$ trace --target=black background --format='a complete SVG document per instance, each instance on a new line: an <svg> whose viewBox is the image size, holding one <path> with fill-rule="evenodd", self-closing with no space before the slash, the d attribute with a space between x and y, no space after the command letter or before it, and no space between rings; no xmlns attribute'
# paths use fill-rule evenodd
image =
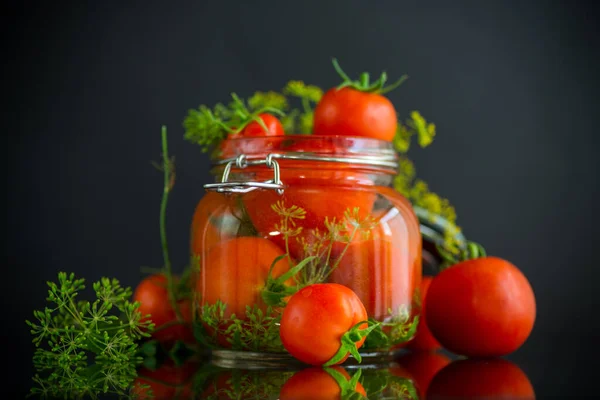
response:
<svg viewBox="0 0 600 400"><path fill-rule="evenodd" d="M58 271L72 271L90 281L110 275L133 287L140 278L140 266L161 266L158 219L163 177L149 163L160 158L160 125L167 125L171 152L177 158L178 180L169 205L168 231L173 262L181 268L187 260L188 230L193 209L209 179L207 158L196 146L184 141L181 123L189 108L228 100L231 91L246 97L256 90L278 90L290 79L299 79L327 88L339 82L329 60L335 56L351 76L366 70L377 73L385 69L392 78L407 73L410 80L389 96L403 117L415 108L438 125L438 136L431 148L410 150L419 175L456 206L459 223L468 237L485 245L489 253L511 260L528 276L538 299L538 315L535 329L524 347L511 356L529 375L539 396L592 393L591 371L583 363L595 359L597 333L598 237L598 160L599 62L598 8L593 1L340 1L323 0L298 2L275 1L204 2L13 2L2 13L3 127L7 213L3 299L5 319L2 332L11 368L18 374L10 384L23 394L32 373L30 362L33 349L24 320L44 306L45 280L54 280Z"/></svg>

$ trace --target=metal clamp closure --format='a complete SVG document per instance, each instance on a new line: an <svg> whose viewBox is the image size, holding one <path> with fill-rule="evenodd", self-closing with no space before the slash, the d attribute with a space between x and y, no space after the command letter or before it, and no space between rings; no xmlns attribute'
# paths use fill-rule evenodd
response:
<svg viewBox="0 0 600 400"><path fill-rule="evenodd" d="M205 184L204 189L221 193L246 193L259 188L275 190L281 195L284 191L284 186L280 179L280 169L279 164L274 158L278 155L270 154L264 159L258 159L248 160L245 154L241 154L234 160L229 161L225 166L221 180L221 182L217 183ZM256 181L237 181L229 182L228 180L232 168L244 169L249 166L254 166L257 165L264 165L269 168L273 169L274 176L272 180L262 182Z"/></svg>

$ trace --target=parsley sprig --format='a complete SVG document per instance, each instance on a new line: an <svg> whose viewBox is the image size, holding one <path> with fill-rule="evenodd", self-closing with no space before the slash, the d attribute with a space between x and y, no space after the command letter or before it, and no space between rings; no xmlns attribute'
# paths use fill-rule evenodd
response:
<svg viewBox="0 0 600 400"><path fill-rule="evenodd" d="M35 386L31 389L31 393L47 397L62 397L67 393L72 398L96 398L101 394L126 395L130 386L136 377L136 368L144 361L138 352L138 341L149 336L154 326L138 311L139 304L129 302L132 292L130 288L122 287L117 279L102 278L92 285L96 298L93 302L78 298L79 293L85 289L85 279L75 279L75 274L59 272L57 282L47 282L49 287L47 300L50 304L43 310L34 312L35 321L25 321L30 327L36 349L33 360L36 373L34 378Z"/></svg>

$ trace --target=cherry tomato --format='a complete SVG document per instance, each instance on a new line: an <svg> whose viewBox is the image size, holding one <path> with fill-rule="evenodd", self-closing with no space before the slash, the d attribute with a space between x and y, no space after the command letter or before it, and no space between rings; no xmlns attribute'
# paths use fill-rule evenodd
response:
<svg viewBox="0 0 600 400"><path fill-rule="evenodd" d="M413 352L403 354L398 358L398 362L408 371L415 382L422 399L426 398L427 391L432 380L437 373L446 366L451 363L451 359L441 353L433 352Z"/></svg>
<svg viewBox="0 0 600 400"><path fill-rule="evenodd" d="M397 127L397 116L394 106L388 98L380 94L364 92L351 88L338 89L334 88L327 91L316 106L314 112L314 120L313 135L338 135L360 137L368 137L388 141L392 141L395 135Z"/></svg>
<svg viewBox="0 0 600 400"><path fill-rule="evenodd" d="M322 365L334 357L340 348L342 336L361 321L367 320L367 314L363 304L355 293L347 287L332 283L325 284L315 284L304 287L292 296L284 309L280 325L280 334L283 345L290 354L302 362L313 365ZM361 347L365 340L365 336L354 344L357 349ZM344 362L348 358L349 352L338 363ZM366 323L358 328L362 329L368 328Z"/></svg>
<svg viewBox="0 0 600 400"><path fill-rule="evenodd" d="M485 257L468 260L447 268L437 275L429 287L425 309L428 325L433 335L443 347L454 353L474 357L490 357L506 355L516 350L523 344L530 334L534 325L536 314L536 304L533 290L524 274L515 266L508 261L495 257Z"/></svg>
<svg viewBox="0 0 600 400"><path fill-rule="evenodd" d="M138 376L135 380L132 386L132 390L137 399L144 400L191 399L193 390L192 378L198 367L197 363L189 361L181 366L176 366L172 361L168 360L156 370L152 370L145 368L141 368L138 372Z"/></svg>
<svg viewBox="0 0 600 400"><path fill-rule="evenodd" d="M332 375L322 368L313 367L299 371L286 381L282 387L278 398L281 400L337 400L342 398L342 389L338 383L332 376ZM346 383L350 381L350 377L346 370L338 366L335 366L330 369L335 371L346 379ZM366 397L366 393L364 388L358 381L353 393L359 393ZM350 389L345 395L353 392Z"/></svg>
<svg viewBox="0 0 600 400"><path fill-rule="evenodd" d="M431 276L425 276L422 280L420 288L422 305L419 323L416 334L413 340L409 342L407 348L418 351L427 351L440 349L441 345L432 334L427 324L425 308L427 300L426 296L433 277Z"/></svg>
<svg viewBox="0 0 600 400"><path fill-rule="evenodd" d="M432 380L428 390L427 399L447 399L451 398L462 399L535 399L535 393L530 381L524 372L516 364L504 359L496 358L487 360L479 359L469 359L457 360L442 369Z"/></svg>
<svg viewBox="0 0 600 400"><path fill-rule="evenodd" d="M284 135L284 130L282 125L278 118L272 115L267 113L263 113L258 116L263 122L267 128L266 132L259 123L255 121L251 122L239 133L239 137L250 137L273 136L280 136Z"/></svg>
<svg viewBox="0 0 600 400"><path fill-rule="evenodd" d="M193 332L190 326L192 319L192 314L190 301L186 299L178 300L177 305L183 318L184 322L160 329L163 325L177 321L176 313L170 303L167 288L167 277L163 274L155 274L146 278L139 283L133 295L133 301L137 301L140 303L139 312L143 315L150 315L150 319L155 325L155 331L152 336L157 340L167 345L171 344L178 340L188 343L195 343Z"/></svg>

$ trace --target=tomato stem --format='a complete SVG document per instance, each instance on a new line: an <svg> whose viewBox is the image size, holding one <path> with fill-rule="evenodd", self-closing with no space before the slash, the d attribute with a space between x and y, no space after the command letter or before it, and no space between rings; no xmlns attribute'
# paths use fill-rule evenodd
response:
<svg viewBox="0 0 600 400"><path fill-rule="evenodd" d="M368 320L366 321L362 321L356 324L343 334L340 340L340 347L333 357L323 365L327 367L333 365L340 363L349 352L359 363L361 363L362 359L358 350L356 343L368 336L368 334L380 325L380 322L374 323ZM366 324L368 328L361 329L360 327Z"/></svg>
<svg viewBox="0 0 600 400"><path fill-rule="evenodd" d="M398 80L392 84L386 87L385 84L387 81L387 74L384 70L378 79L371 84L370 81L370 75L366 72L361 73L358 80L352 80L341 68L336 58L332 58L332 63L334 68L338 74L343 80L341 84L336 87L337 90L348 87L363 92L383 95L395 89L403 83L409 77L405 74Z"/></svg>

